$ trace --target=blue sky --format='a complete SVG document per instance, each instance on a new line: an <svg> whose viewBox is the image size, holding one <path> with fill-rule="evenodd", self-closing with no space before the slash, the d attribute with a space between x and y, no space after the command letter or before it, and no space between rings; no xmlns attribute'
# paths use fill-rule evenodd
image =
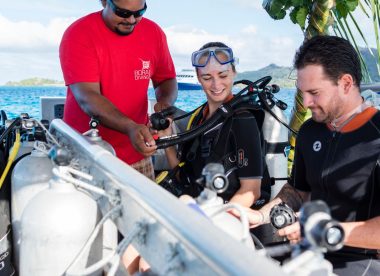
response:
<svg viewBox="0 0 380 276"><path fill-rule="evenodd" d="M275 21L268 16L261 6L262 0L191 0L186 1L172 0L147 0L148 9L145 16L155 21L164 29L177 70L191 66L190 57L191 53L209 41L222 41L231 46L239 60L238 71L256 70L272 63L284 66L290 66L296 49L302 41L303 35L299 27L291 23L288 17L283 20ZM32 77L43 77L62 80L58 56L58 48L62 34L69 24L79 17L101 9L101 5L98 0L23 0L11 1L1 0L0 18L0 85L10 80L15 81Z"/></svg>

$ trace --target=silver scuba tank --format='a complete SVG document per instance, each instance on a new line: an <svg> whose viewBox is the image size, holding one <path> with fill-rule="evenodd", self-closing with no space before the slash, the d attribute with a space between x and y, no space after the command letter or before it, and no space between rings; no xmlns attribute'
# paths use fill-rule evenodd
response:
<svg viewBox="0 0 380 276"><path fill-rule="evenodd" d="M87 139L96 144L100 146L106 150L110 152L115 156L116 156L116 153L114 149L111 144L104 140L102 138L99 134L99 130L97 128L98 124L99 126L99 122L97 119L93 118L91 118L91 120L89 124L91 129L82 134L87 138Z"/></svg>
<svg viewBox="0 0 380 276"><path fill-rule="evenodd" d="M276 180L274 184L271 188L271 200L275 197L287 181L287 157L284 151L278 152L273 151L271 152L267 152L265 156L265 161L268 168L268 172L271 177L277 178L281 178L283 180ZM288 132L287 128L283 125L267 111L265 111L265 118L263 123L262 130L263 135L266 142L273 145L277 143L288 143ZM288 124L288 120L284 113L280 108L275 105L271 110L279 119Z"/></svg>
<svg viewBox="0 0 380 276"><path fill-rule="evenodd" d="M16 160L22 156L26 154L31 153L34 147L34 141L30 141L23 139L25 140L22 140L20 148L16 156L15 160Z"/></svg>
<svg viewBox="0 0 380 276"><path fill-rule="evenodd" d="M206 216L210 218L214 225L218 226L220 228L225 232L240 242L244 244L253 250L255 249L253 241L249 233L248 223L247 225L242 224L238 218L227 212L227 206L232 206L229 208L238 208L238 206L231 204L224 204L223 199L216 195L225 191L228 186L228 180L224 173L224 166L218 163L209 163L204 168L202 172L205 188L196 200L196 202L200 208L200 209ZM196 203L190 201L190 205Z"/></svg>
<svg viewBox="0 0 380 276"><path fill-rule="evenodd" d="M74 260L82 248L85 244L100 218L100 213L96 201L90 197L87 193L78 189L72 184L62 179L58 176L53 176L49 183L49 188L41 192L32 199L25 208L21 220L20 270L20 275L37 275L39 276L62 275ZM95 263L101 259L102 255L102 244L101 235L99 235L92 245L85 251L83 256L77 263L73 269L81 270ZM57 168L61 173L68 173L62 170L63 166Z"/></svg>
<svg viewBox="0 0 380 276"><path fill-rule="evenodd" d="M19 267L20 226L20 220L25 207L31 199L43 190L48 188L50 179L52 178L52 172L53 164L46 154L37 150L33 150L30 155L23 158L17 163L12 172L11 181L11 213L13 232L14 258L16 267Z"/></svg>
<svg viewBox="0 0 380 276"><path fill-rule="evenodd" d="M116 249L118 242L118 232L116 224L110 219L104 223L103 228L103 256L109 255L112 251ZM104 140L102 138L99 134L99 130L97 128L99 124L98 120L92 117L89 123L90 128L91 129L82 134L84 136L90 141L100 146L104 149L108 151L116 157L116 153L114 149L111 144Z"/></svg>

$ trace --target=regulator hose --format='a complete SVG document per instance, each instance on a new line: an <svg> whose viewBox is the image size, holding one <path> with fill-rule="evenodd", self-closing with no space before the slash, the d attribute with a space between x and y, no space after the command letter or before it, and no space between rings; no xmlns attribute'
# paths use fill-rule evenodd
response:
<svg viewBox="0 0 380 276"><path fill-rule="evenodd" d="M5 125L5 121L7 120L7 116L4 110L0 110L1 123L4 127Z"/></svg>
<svg viewBox="0 0 380 276"><path fill-rule="evenodd" d="M289 130L296 136L297 135L297 131L296 131L292 128L286 123L282 120L272 111L270 106L268 104L265 98L264 98L265 96L261 93L259 93L258 96L266 111L267 111L279 122Z"/></svg>
<svg viewBox="0 0 380 276"><path fill-rule="evenodd" d="M186 142L198 136L215 125L215 124L221 117L227 118L231 116L239 110L252 110L265 109L277 120L292 131L289 126L274 114L265 99L265 91L266 87L272 78L269 75L253 82L248 80L241 80L233 83L234 85L241 84L247 85L243 89L236 94L232 100L227 103L222 104L210 118L205 121L200 125L181 133L170 136L160 138L156 140L157 149L161 149ZM183 118L191 114L200 110L200 106L198 108L180 117ZM258 95L260 104L255 100ZM242 94L248 90L247 94ZM176 120L179 118L175 118L172 120ZM245 104L244 107L240 104Z"/></svg>
<svg viewBox="0 0 380 276"><path fill-rule="evenodd" d="M4 139L10 132L21 120L22 119L18 117L18 118L15 119L9 126L1 135L0 137L0 141L1 143Z"/></svg>
<svg viewBox="0 0 380 276"><path fill-rule="evenodd" d="M221 105L211 117L205 121L200 125L182 133L162 138L156 140L156 144L158 149L166 148L178 144L183 143L192 139L198 136L206 130L211 128L219 119L223 117L227 118L231 116L235 113L234 108L235 107L240 104L248 101L253 100L254 95L255 94L251 93L246 95L235 97L229 102Z"/></svg>
<svg viewBox="0 0 380 276"><path fill-rule="evenodd" d="M19 129L17 129L16 132L16 138L11 152L8 158L8 161L6 166L4 170L0 179L0 190L8 173L11 167L11 166L17 155L21 144L21 137Z"/></svg>
<svg viewBox="0 0 380 276"><path fill-rule="evenodd" d="M269 83L272 78L269 76L265 76L267 77L259 78L261 79L254 81L256 82L252 82L248 80L241 80L234 82L234 86L238 84L243 84L247 86L244 88L235 95L235 97L239 96L246 91L253 88L254 87L259 88L264 87ZM189 116L207 104L207 101L200 106L189 112L177 117L172 120L174 121L179 120L185 118ZM258 87L257 84L260 84Z"/></svg>

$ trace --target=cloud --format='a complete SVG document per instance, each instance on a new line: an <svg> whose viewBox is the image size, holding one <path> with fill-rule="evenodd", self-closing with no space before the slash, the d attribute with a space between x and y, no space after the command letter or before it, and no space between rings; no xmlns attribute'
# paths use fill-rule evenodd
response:
<svg viewBox="0 0 380 276"><path fill-rule="evenodd" d="M257 32L257 27L253 25L248 25L250 26L245 26L247 27L243 28L242 33L249 34L256 34Z"/></svg>
<svg viewBox="0 0 380 276"><path fill-rule="evenodd" d="M241 31L231 35L212 34L202 29L193 28L189 26L178 25L163 29L167 36L169 46L175 63L178 68L186 68L191 67L190 57L192 52L198 49L204 44L211 41L221 41L232 47L239 60L238 70L243 71L256 70L273 63L284 66L291 66L296 48L300 45L302 38L301 34L298 42L288 36L275 37L269 36L262 30L260 31L256 25L247 25Z"/></svg>
<svg viewBox="0 0 380 276"><path fill-rule="evenodd" d="M61 80L62 76L58 56L58 47L64 30L75 18L54 18L45 24L34 21L12 21L0 15L0 66L5 73L0 75L0 84L10 80L18 80L35 76L51 78ZM238 71L256 70L272 63L280 65L291 65L294 53L300 42L294 40L287 36L275 37L270 36L265 30L260 29L257 25L248 24L239 31L229 34L224 33L220 34L213 33L206 30L189 25L173 25L164 29L167 36L168 42L177 70L191 67L190 57L192 52L198 49L207 42L214 41L221 41L232 47L239 60Z"/></svg>
<svg viewBox="0 0 380 276"><path fill-rule="evenodd" d="M30 52L53 51L57 50L61 38L64 31L75 18L53 18L48 24L44 25L41 23L30 21L12 21L1 15L0 16L0 37L2 38L0 41L0 52Z"/></svg>
<svg viewBox="0 0 380 276"><path fill-rule="evenodd" d="M263 9L262 6L262 0L230 0L235 4L237 4L244 7L256 9L261 11Z"/></svg>

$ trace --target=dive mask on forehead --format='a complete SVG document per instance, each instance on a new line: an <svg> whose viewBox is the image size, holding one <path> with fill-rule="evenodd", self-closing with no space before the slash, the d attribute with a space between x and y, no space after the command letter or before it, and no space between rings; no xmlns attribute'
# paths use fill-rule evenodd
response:
<svg viewBox="0 0 380 276"><path fill-rule="evenodd" d="M195 67L205 67L209 61L212 56L214 56L217 61L222 65L234 62L234 58L232 49L227 47L221 47L219 48L207 48L202 50L196 51L192 53L192 65Z"/></svg>

